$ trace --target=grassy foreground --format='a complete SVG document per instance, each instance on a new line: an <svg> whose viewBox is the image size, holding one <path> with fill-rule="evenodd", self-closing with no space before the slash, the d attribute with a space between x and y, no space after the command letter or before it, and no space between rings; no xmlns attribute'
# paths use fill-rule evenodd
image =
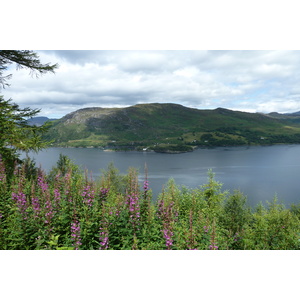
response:
<svg viewBox="0 0 300 300"><path fill-rule="evenodd" d="M300 206L294 205L288 210L275 199L266 206L259 205L254 209L248 208L246 197L237 191L231 194L222 190L222 184L215 181L213 173L209 171L207 183L196 189L179 188L171 178L155 201L152 198L146 171L143 185L139 187L137 170L130 168L126 175L121 175L111 163L97 181L92 180L85 171L84 173L66 157L61 155L57 165L47 175L33 164L29 159L22 168L16 168L12 178L7 178L4 165L0 160L0 249L82 249L117 250L121 249L176 250L218 250L251 249L300 249Z"/></svg>

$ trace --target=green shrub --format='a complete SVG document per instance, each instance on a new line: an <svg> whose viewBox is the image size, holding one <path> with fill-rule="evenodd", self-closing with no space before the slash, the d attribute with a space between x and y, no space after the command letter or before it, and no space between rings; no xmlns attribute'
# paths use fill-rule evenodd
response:
<svg viewBox="0 0 300 300"><path fill-rule="evenodd" d="M16 168L9 184L6 180L5 169L0 160L0 249L76 249L87 250L91 249L112 250L124 249L179 250L197 249L201 250L254 249L299 249L299 236L300 230L299 207L294 205L288 210L275 199L265 207L261 203L252 211L247 205L247 198L237 190L232 194L222 190L222 184L215 181L213 172L209 170L207 183L195 189L178 186L173 179L170 179L157 199L153 199L146 172L143 186L139 185L137 169L130 168L126 175L121 175L111 162L108 166L107 170L103 170L99 180L94 181L87 173L80 170L68 157L60 156L57 164L47 175L30 161L21 168Z"/></svg>

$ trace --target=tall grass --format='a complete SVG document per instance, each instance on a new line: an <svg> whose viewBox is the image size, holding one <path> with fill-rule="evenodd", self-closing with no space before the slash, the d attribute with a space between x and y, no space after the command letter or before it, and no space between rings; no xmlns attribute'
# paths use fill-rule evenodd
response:
<svg viewBox="0 0 300 300"><path fill-rule="evenodd" d="M67 157L61 155L57 165L47 174L40 169L34 167L32 161L28 161L21 167L16 167L12 178L7 179L4 164L0 160L0 249L31 249L126 250L148 249L153 250L223 250L246 249L299 249L300 219L299 207L295 205L287 209L275 199L266 206L260 205L251 210L247 205L247 198L237 191L231 194L222 190L222 185L215 180L213 172L208 172L208 182L196 189L180 188L170 179L157 199L153 199L146 168L144 184L139 184L137 170L130 168L126 175L121 175L111 163L97 181L90 178L87 172L83 172Z"/></svg>

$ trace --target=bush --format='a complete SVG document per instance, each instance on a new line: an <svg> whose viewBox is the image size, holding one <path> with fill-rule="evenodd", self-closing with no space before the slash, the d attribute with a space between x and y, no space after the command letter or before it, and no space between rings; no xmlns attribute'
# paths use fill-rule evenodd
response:
<svg viewBox="0 0 300 300"><path fill-rule="evenodd" d="M248 206L246 197L236 190L233 194L222 191L222 184L215 181L213 172L209 171L207 183L196 189L180 188L171 178L157 199L152 199L152 193L145 173L144 185L140 186L136 169L130 168L126 175L121 175L112 163L103 171L99 180L95 181L82 171L67 157L61 156L57 164L47 175L41 170L35 168L33 162L29 162L21 168L16 168L9 184L6 179L4 164L0 160L0 249L80 249L84 250L95 249L151 249L155 250L164 249L172 250L195 249L210 250L223 249L299 249L299 208L293 205L290 211L275 199L265 207L260 204L252 213Z"/></svg>

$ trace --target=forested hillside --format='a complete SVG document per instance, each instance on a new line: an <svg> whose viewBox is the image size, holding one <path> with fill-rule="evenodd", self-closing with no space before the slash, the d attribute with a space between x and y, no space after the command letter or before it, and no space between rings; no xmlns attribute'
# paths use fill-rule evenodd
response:
<svg viewBox="0 0 300 300"><path fill-rule="evenodd" d="M54 146L80 147L104 147L108 148L141 150L146 148L158 151L173 150L185 151L192 150L194 146L218 146L270 144L283 143L300 143L300 117L280 115L280 118L274 114L266 115L258 113L248 113L219 108L212 110L202 110L190 108L175 104L141 104L124 108L86 108L71 113L58 120L52 122L50 129L45 136L47 140L52 140Z"/></svg>

